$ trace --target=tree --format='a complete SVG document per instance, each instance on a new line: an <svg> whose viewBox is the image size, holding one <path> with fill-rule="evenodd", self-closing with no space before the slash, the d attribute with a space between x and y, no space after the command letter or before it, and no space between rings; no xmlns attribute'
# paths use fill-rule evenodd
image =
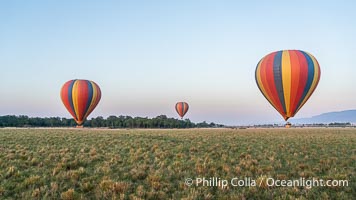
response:
<svg viewBox="0 0 356 200"><path fill-rule="evenodd" d="M120 115L119 117L112 115L105 119L101 116L94 118L89 119L84 122L84 127L98 127L121 128L182 128L205 127L223 127L223 125L217 124L211 122L209 125L206 121L196 124L191 122L189 119L181 120L173 118L169 118L165 115L160 115L156 117L150 119L146 117L137 117L133 118L130 116L124 116ZM0 127L66 127L72 127L76 126L76 122L72 119L53 117L39 118L41 117L30 117L23 115L18 116L10 115L0 116ZM330 124L330 126L337 125L350 126L350 123L346 123L340 124Z"/></svg>

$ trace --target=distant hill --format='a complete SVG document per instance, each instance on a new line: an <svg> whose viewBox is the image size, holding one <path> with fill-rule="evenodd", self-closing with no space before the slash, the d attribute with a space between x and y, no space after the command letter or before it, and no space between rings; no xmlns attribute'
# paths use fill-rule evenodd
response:
<svg viewBox="0 0 356 200"><path fill-rule="evenodd" d="M294 123L300 124L304 124L323 123L331 123L335 122L344 123L350 122L351 123L356 123L356 110L344 110L346 111L329 112L318 115L308 118L291 119L290 122L296 124Z"/></svg>

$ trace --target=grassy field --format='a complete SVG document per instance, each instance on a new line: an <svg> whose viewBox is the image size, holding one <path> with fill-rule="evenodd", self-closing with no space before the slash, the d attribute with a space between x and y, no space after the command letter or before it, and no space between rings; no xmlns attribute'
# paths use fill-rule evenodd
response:
<svg viewBox="0 0 356 200"><path fill-rule="evenodd" d="M303 129L252 129L237 130L227 129L153 130L39 129L0 129L0 199L163 199L329 199L352 199L356 197L356 129ZM295 186L286 187L270 186L270 178L281 180L307 179L340 180L348 180L348 186L315 187ZM256 182L256 186L235 186L229 183L226 187L200 184L197 178L204 178L208 180L213 177L223 180L244 180L245 185L249 184L247 178ZM185 184L187 177L193 180L191 187Z"/></svg>

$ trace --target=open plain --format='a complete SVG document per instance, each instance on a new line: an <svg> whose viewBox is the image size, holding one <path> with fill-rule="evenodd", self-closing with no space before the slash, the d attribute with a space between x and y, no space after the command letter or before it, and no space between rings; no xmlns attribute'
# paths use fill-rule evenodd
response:
<svg viewBox="0 0 356 200"><path fill-rule="evenodd" d="M172 199L351 199L356 196L356 128L339 128L245 129L155 129L151 130L131 129L118 130L102 129L0 129L0 199ZM344 185L322 186L295 185L283 186L272 185L272 181L313 180L347 180Z"/></svg>

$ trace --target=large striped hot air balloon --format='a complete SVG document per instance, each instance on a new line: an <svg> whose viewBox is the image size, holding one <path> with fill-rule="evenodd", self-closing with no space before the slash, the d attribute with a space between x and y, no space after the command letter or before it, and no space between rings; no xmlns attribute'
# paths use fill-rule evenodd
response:
<svg viewBox="0 0 356 200"><path fill-rule="evenodd" d="M255 75L256 82L260 90L265 97L271 104L283 117L286 120L295 115L311 96L317 86L320 79L320 68L316 59L309 53L299 50L283 50L268 54L260 60L256 68Z"/></svg>
<svg viewBox="0 0 356 200"><path fill-rule="evenodd" d="M95 82L87 80L82 80L74 79L76 80L71 80L67 82L62 86L60 94L62 101L66 108L71 114L78 125L81 126L84 122L90 113L92 112L99 102L101 98L101 91L99 87Z"/></svg>
<svg viewBox="0 0 356 200"><path fill-rule="evenodd" d="M183 117L187 112L189 108L189 105L185 102L178 102L177 104L176 102L175 108L178 114L182 119Z"/></svg>

